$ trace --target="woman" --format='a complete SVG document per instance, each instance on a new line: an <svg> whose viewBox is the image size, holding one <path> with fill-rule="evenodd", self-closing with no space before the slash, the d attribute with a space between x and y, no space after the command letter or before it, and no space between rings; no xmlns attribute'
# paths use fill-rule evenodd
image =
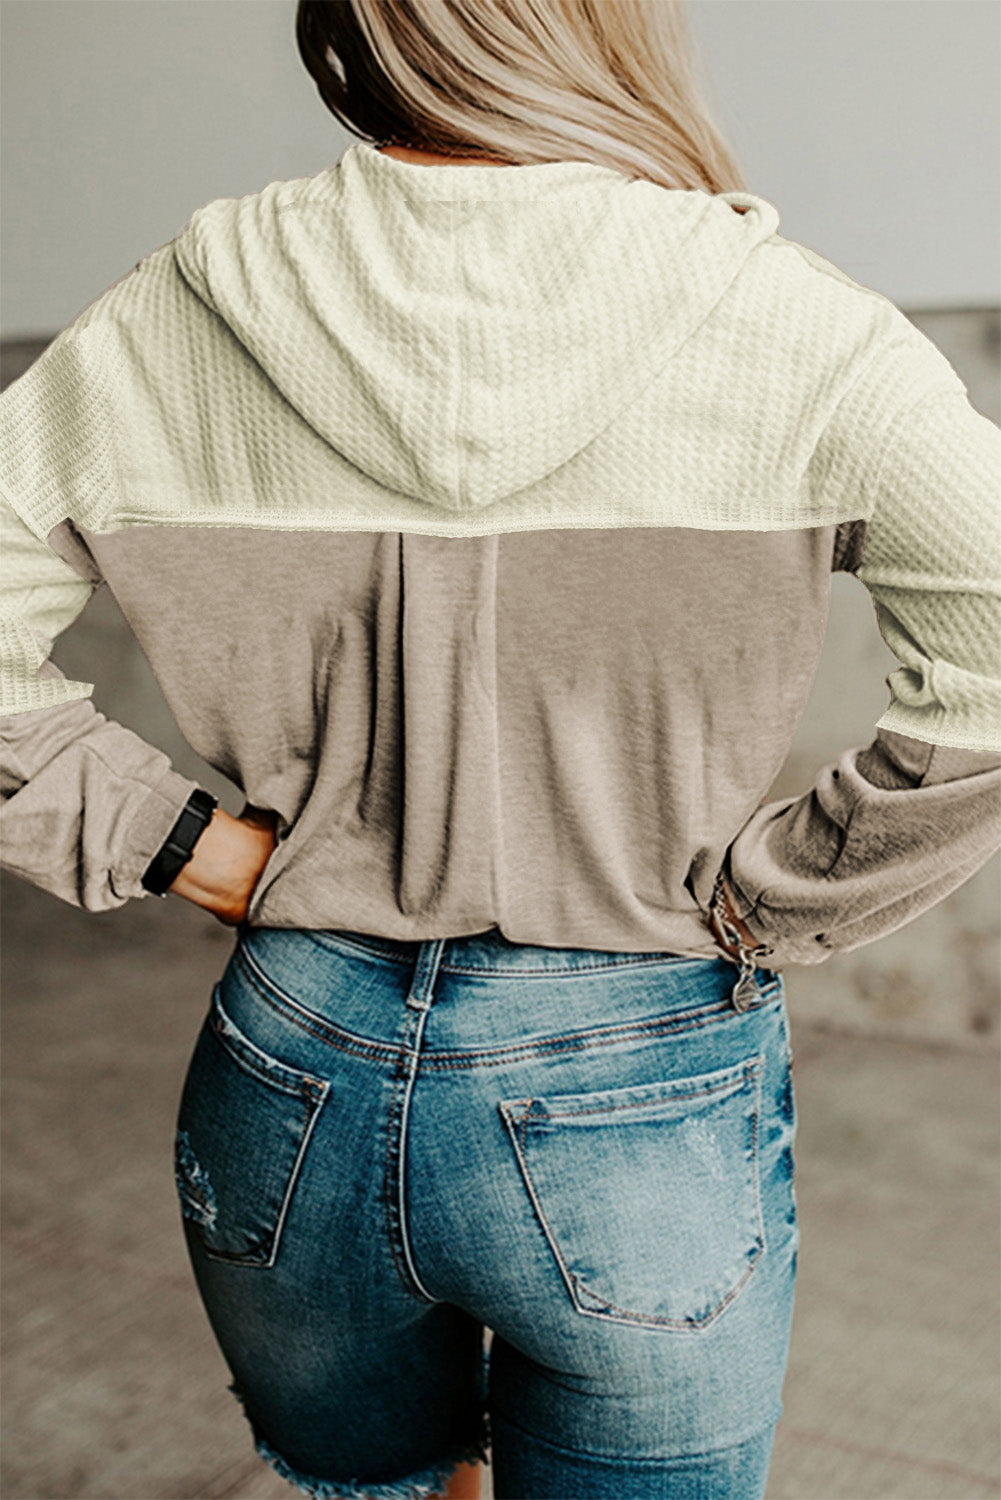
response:
<svg viewBox="0 0 1001 1500"><path fill-rule="evenodd" d="M237 930L186 1072L174 1143L182 1222L197 1284L261 1454L305 1495L473 1496L489 1451L496 1497L754 1500L764 1494L788 1348L798 1237L793 1177L794 1107L783 967L818 963L896 930L958 889L1001 845L996 481L1000 439L943 356L889 301L778 232L778 211L747 188L696 95L681 6L563 0L303 0L297 45L327 107L359 137L333 169L211 204L81 313L2 399L4 865L60 898L93 911L171 890ZM817 667L832 569L860 578L900 664L871 744L845 750L802 796L762 802L785 757ZM132 731L103 717L47 655L99 583L112 587L190 744L248 799L237 819Z"/></svg>

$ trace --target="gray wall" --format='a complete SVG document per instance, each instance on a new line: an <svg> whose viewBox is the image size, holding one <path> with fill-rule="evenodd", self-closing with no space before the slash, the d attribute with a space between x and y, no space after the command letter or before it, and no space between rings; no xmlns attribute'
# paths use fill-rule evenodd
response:
<svg viewBox="0 0 1001 1500"><path fill-rule="evenodd" d="M310 174L335 162L350 139L326 112L295 50L293 0L8 0L2 5L2 295L0 331L5 337L54 333L147 252L174 236L195 208L214 197L242 195L276 179ZM1001 213L999 59L1001 7L979 0L696 0L688 7L705 93L753 188L780 208L781 232L814 246L858 279L913 309L997 303Z"/></svg>

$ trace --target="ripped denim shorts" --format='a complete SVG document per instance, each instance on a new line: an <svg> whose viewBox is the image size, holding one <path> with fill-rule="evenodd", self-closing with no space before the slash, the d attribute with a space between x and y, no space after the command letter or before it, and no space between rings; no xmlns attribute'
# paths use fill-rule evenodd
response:
<svg viewBox="0 0 1001 1500"><path fill-rule="evenodd" d="M798 1237L794 1188L795 1113L783 978L769 969L755 971L756 1000L734 1009L734 965L721 958L517 946L495 929L465 937L406 942L344 931L243 927L208 1007L185 1077L177 1121L176 1168L183 1228L198 1289L260 1454L306 1496L421 1500L439 1493L460 1461L488 1459L496 1500L575 1496L595 1500L759 1500L764 1494L788 1353Z"/></svg>

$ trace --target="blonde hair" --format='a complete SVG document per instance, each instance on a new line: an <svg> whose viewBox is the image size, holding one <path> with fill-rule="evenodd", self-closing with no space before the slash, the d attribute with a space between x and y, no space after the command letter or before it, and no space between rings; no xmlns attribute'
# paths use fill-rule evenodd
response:
<svg viewBox="0 0 1001 1500"><path fill-rule="evenodd" d="M699 95L692 64L684 0L298 0L295 42L325 104L352 132L378 145L405 145L443 153L489 155L514 165L582 159L669 187L719 192L747 189L747 184Z"/></svg>

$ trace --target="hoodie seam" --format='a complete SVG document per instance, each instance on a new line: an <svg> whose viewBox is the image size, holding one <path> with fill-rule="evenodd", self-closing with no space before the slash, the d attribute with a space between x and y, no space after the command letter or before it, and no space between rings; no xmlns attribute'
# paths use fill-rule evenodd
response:
<svg viewBox="0 0 1001 1500"><path fill-rule="evenodd" d="M826 280L847 286L850 290L875 300L883 306L888 306L898 310L897 305L885 294L856 280L836 266L821 265L813 257L819 253L797 241L781 234L776 230L761 242L780 252L789 248L795 250L802 263L812 272ZM820 255L820 260L826 259Z"/></svg>

